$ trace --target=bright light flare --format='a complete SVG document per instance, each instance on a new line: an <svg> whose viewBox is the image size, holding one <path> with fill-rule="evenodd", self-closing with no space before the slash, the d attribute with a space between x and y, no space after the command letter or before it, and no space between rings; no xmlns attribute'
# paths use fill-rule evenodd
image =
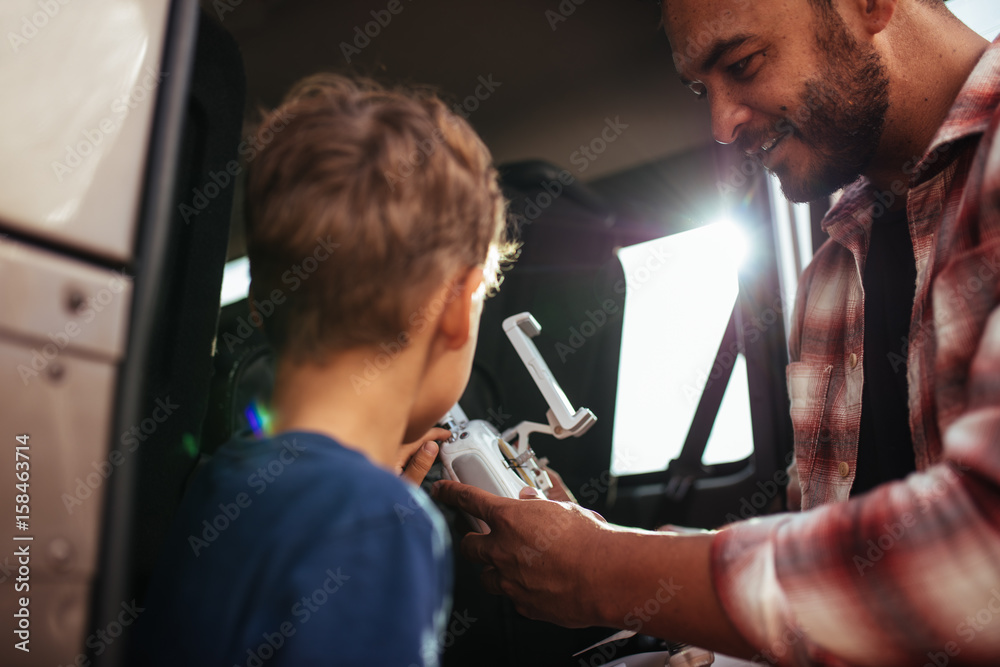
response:
<svg viewBox="0 0 1000 667"><path fill-rule="evenodd" d="M738 270L742 267L750 253L750 241L742 227L730 218L723 218L718 220L710 226L719 230L718 237L722 239L722 244L719 251L725 254L725 261Z"/></svg>

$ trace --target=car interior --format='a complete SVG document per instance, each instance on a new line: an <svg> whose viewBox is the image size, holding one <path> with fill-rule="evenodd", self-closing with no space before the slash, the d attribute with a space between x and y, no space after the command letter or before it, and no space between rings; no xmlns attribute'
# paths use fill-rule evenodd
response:
<svg viewBox="0 0 1000 667"><path fill-rule="evenodd" d="M623 526L710 528L783 509L792 436L786 387L787 334L797 277L826 236L819 224L831 201L791 205L763 169L713 140L707 107L679 83L655 0L561 0L470 3L454 0L368 0L344 3L300 0L94 0L83 3L12 0L0 12L11 51L0 60L0 117L8 121L0 137L0 289L4 436L31 458L30 527L19 528L31 546L32 652L0 647L3 664L128 665L130 636L120 610L141 600L191 473L237 432L266 430L275 355L251 321L242 216L243 176L255 149L247 142L262 109L274 108L293 81L320 70L366 76L385 84L430 85L478 131L493 154L522 253L483 312L472 377L459 403L470 419L484 419L502 432L525 420L543 422L549 406L501 326L507 317L530 312L541 328L533 341L572 406L589 408L598 421L579 437L532 436L532 448L559 474L582 505ZM524 618L507 599L483 592L478 567L462 558L456 547L470 526L463 515L441 505L452 532L455 572L452 617L443 644L443 665L627 665L631 654L679 651L679 645L641 635L574 656L616 631L612 628L568 629ZM951 0L949 6L989 39L1000 31L1000 13L989 0ZM0 557L0 612L14 614L17 564L12 547ZM5 479L14 477L15 459L6 457L0 468ZM423 485L442 477L439 463Z"/></svg>

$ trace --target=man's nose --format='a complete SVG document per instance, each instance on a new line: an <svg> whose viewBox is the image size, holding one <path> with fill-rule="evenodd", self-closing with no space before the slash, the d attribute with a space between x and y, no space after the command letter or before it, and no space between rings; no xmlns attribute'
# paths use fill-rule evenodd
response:
<svg viewBox="0 0 1000 667"><path fill-rule="evenodd" d="M751 120L752 113L749 107L739 100L733 99L730 95L723 94L710 97L712 121L712 129L715 140L721 144L731 144L738 138L741 127Z"/></svg>

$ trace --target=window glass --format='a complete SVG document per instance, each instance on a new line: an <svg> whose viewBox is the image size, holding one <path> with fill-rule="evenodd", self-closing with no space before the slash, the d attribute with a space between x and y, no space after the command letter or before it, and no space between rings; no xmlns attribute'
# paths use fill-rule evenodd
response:
<svg viewBox="0 0 1000 667"><path fill-rule="evenodd" d="M624 475L663 470L680 452L738 295L738 266L747 247L738 227L730 223L718 223L620 249L617 253L625 274L625 306L613 435L612 474ZM746 394L745 378L742 390Z"/></svg>
<svg viewBox="0 0 1000 667"><path fill-rule="evenodd" d="M951 0L948 4L948 8L960 19L982 36L992 41L1000 32L1000 5L994 0Z"/></svg>
<svg viewBox="0 0 1000 667"><path fill-rule="evenodd" d="M702 457L702 464L710 465L743 460L753 453L753 440L746 361L743 354L738 354L718 414Z"/></svg>

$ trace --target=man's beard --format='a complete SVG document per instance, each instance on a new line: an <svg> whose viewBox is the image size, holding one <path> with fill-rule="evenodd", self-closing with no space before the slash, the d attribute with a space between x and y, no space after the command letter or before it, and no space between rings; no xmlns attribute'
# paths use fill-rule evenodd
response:
<svg viewBox="0 0 1000 667"><path fill-rule="evenodd" d="M826 57L818 77L806 82L799 102L801 106L776 124L775 129L786 132L785 139L798 138L811 152L813 158L806 174L799 176L790 168L775 170L785 196L794 202L808 202L827 196L857 179L870 164L879 144L889 103L888 92L889 81L885 65L875 49L855 40L834 10L828 10L833 14L821 16L821 27L817 32L817 47Z"/></svg>

